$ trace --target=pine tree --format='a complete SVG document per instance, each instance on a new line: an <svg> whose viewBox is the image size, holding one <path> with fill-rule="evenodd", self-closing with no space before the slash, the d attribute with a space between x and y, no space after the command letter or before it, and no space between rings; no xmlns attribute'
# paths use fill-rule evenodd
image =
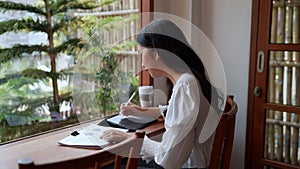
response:
<svg viewBox="0 0 300 169"><path fill-rule="evenodd" d="M33 32L42 32L47 34L48 44L26 45L17 44L10 48L0 48L0 64L11 60L15 58L20 58L28 56L35 52L39 52L42 56L46 56L50 58L51 71L49 72L34 68L24 70L21 74L15 75L12 77L29 77L35 79L43 79L52 78L53 94L54 110L58 112L59 110L59 94L57 80L62 74L56 70L56 57L61 53L72 54L81 49L85 44L83 40L79 38L61 38L61 42L57 43L54 36L69 37L68 35L72 29L76 30L78 26L86 24L87 20L83 20L70 15L67 15L69 11L76 10L90 10L112 2L111 0L105 1L101 4L96 4L94 0L41 0L43 1L34 5L18 3L6 1L0 1L0 12L4 12L12 10L17 11L26 11L34 14L39 17L25 17L21 19L13 19L0 22L0 35L9 32L18 32L22 31ZM4 77L4 81L10 79Z"/></svg>

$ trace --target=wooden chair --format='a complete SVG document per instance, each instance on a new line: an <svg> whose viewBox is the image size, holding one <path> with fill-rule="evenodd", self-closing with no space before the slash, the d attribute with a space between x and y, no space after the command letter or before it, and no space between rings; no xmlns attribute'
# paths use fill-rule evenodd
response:
<svg viewBox="0 0 300 169"><path fill-rule="evenodd" d="M233 142L234 138L234 134L236 115L238 109L237 105L234 101L232 96L228 96L223 114L222 114L218 125L216 130L214 142L210 161L209 169L229 169L230 167L230 163L232 151Z"/></svg>
<svg viewBox="0 0 300 169"><path fill-rule="evenodd" d="M129 157L126 165L126 169L137 169L139 158L145 132L141 131L137 131L132 135L134 136L125 140L120 143L107 147L102 150L100 150L94 154L75 159L71 159L66 161L61 161L53 163L41 164L35 164L33 160L28 158L20 159L18 163L20 169L90 169L92 168L97 169L101 169L101 166L111 160L115 157L115 162L114 169L121 169L121 159L125 156ZM114 155L116 154L122 154L120 155Z"/></svg>

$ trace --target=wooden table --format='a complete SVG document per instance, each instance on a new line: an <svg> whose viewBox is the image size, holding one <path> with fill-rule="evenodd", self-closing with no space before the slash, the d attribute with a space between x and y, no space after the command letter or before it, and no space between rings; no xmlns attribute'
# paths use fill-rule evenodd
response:
<svg viewBox="0 0 300 169"><path fill-rule="evenodd" d="M92 124L97 124L104 119L100 119L102 120L97 120L67 128L55 131L24 139L14 142L6 144L0 146L0 169L18 169L18 160L22 158L27 157L31 158L38 164L54 162L58 161L71 159L81 157L95 153L102 150L84 149L71 147L59 146L57 142L67 136L75 130L80 130L86 126ZM148 137L153 137L158 135L164 132L164 126L162 121L158 121L141 130L145 131Z"/></svg>

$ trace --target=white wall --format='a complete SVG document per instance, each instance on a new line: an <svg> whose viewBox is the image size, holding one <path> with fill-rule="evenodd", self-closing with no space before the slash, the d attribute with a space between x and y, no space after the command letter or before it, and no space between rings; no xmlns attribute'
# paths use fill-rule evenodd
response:
<svg viewBox="0 0 300 169"><path fill-rule="evenodd" d="M203 31L207 35L214 45L220 56L224 66L229 94L234 94L239 108L235 132L235 136L231 166L232 169L240 169L244 168L246 129L247 105L248 79L249 60L251 21L251 0L162 0L155 0L155 11L168 13L176 15L191 21Z"/></svg>

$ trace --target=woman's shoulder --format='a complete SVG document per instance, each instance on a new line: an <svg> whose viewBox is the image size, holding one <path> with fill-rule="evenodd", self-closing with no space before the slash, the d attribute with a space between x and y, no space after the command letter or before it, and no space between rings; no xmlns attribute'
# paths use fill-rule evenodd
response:
<svg viewBox="0 0 300 169"><path fill-rule="evenodd" d="M187 85L191 85L193 86L198 85L196 77L191 73L183 73L178 80L176 84L176 86Z"/></svg>

